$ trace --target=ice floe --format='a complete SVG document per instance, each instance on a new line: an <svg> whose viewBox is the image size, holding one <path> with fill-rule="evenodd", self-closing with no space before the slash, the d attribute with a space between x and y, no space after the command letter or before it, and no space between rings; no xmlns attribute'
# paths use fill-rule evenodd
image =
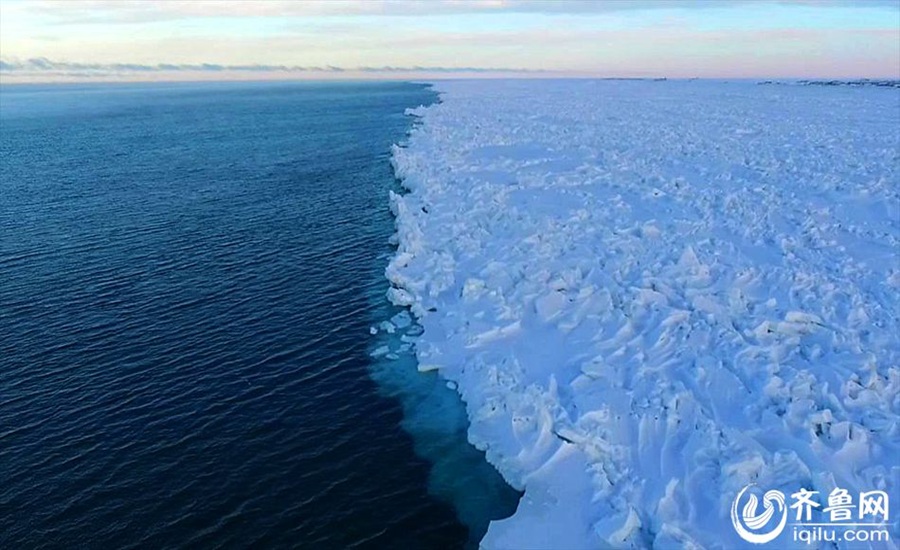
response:
<svg viewBox="0 0 900 550"><path fill-rule="evenodd" d="M891 533L897 539L900 474L900 248L900 90L870 87L765 87L750 83L615 81L470 81L438 83L443 102L408 112L422 119L406 146L392 151L396 173L410 193L389 197L397 222L398 250L387 269L391 302L409 308L419 328L412 339L421 372L436 370L465 400L470 424L467 435L511 485L526 492L514 517L492 523L482 544L485 548L734 547L741 544L728 517L734 495L748 483L788 491L811 487L825 495L837 486L855 491L884 490L894 497ZM378 329L407 328L414 321L400 314Z"/></svg>

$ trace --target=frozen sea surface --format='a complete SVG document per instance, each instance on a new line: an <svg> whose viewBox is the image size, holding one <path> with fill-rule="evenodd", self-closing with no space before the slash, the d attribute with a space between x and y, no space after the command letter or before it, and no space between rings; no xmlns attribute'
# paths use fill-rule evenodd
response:
<svg viewBox="0 0 900 550"><path fill-rule="evenodd" d="M409 194L392 196L400 248L387 269L393 303L410 308L423 332L414 340L420 371L437 370L466 400L470 439L513 486L526 491L514 517L492 523L482 544L485 548L730 547L741 545L728 516L735 493L749 483L790 493L806 486L826 495L837 486L857 492L881 489L893 496L890 532L897 539L900 433L900 298L898 165L900 161L900 91L891 88L767 87L749 83L569 81L440 82L442 103L408 112L423 119L406 146L393 149L394 166ZM778 547L795 544L786 532Z"/></svg>

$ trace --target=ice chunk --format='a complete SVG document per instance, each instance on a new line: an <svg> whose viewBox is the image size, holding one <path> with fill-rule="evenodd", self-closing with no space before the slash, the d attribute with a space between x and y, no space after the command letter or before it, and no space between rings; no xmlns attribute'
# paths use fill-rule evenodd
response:
<svg viewBox="0 0 900 550"><path fill-rule="evenodd" d="M393 325L399 329L403 329L411 326L412 320L408 311L405 310L393 316L390 320Z"/></svg>

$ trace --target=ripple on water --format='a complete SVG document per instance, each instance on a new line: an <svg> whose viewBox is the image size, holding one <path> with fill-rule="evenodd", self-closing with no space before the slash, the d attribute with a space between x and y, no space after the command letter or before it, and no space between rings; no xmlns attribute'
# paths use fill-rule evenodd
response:
<svg viewBox="0 0 900 550"><path fill-rule="evenodd" d="M419 85L322 83L23 88L13 94L4 88L0 111L0 430L0 547L140 547L287 546L428 548L461 546L491 513L470 503L481 488L468 471L488 467L466 443L459 401L432 376L406 377L415 371L408 357L391 363L394 376L372 378L369 330L375 294L385 309L382 251L393 227L385 196L394 183L386 152L408 129L403 110L434 98Z"/></svg>

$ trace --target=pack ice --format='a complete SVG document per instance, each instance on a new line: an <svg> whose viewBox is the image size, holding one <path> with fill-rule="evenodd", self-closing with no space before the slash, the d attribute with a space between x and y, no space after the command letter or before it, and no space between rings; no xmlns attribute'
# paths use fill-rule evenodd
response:
<svg viewBox="0 0 900 550"><path fill-rule="evenodd" d="M492 523L481 545L486 548L734 548L742 545L728 517L734 495L749 483L790 493L804 486L826 495L837 486L856 492L881 489L893 496L890 532L897 541L900 474L900 266L897 259L900 236L900 93L897 89L770 86L731 82L509 81L462 81L438 83L441 103L409 111L421 119L405 147L394 147L392 163L408 194L391 194L399 247L387 270L393 303L408 307L423 331L414 343L420 370L436 370L455 387L468 407L469 437L512 486L525 491L515 516ZM803 546L784 535L778 547Z"/></svg>

